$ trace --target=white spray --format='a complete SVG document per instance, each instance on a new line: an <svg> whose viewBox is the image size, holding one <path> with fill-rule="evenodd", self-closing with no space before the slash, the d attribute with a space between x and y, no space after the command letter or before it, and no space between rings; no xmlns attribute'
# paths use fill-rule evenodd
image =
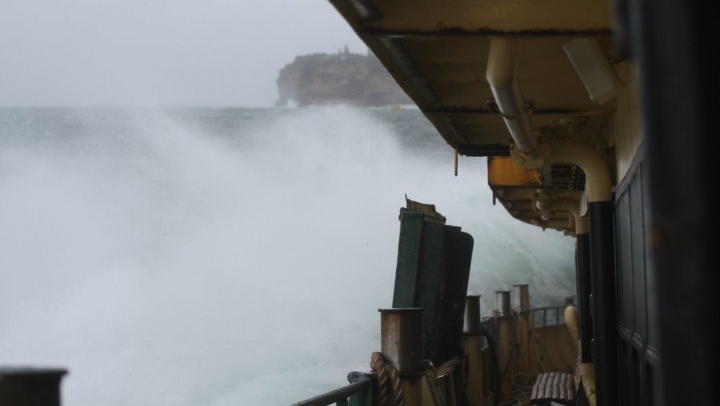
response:
<svg viewBox="0 0 720 406"><path fill-rule="evenodd" d="M501 207L492 207L482 160L461 159L460 177L452 177L452 150L443 155L405 152L389 125L365 111L343 107L277 111L231 138L211 136L159 113L110 112L122 117L128 130L105 135L102 115L91 110L73 113L82 137L51 142L13 139L14 128L1 127L0 173L0 365L66 366L70 372L63 384L64 405L74 406L284 405L342 385L349 370L367 370L370 353L379 348L379 308L391 305L399 224L396 217L405 197L436 205L452 225L460 225L476 238L470 292L488 295L513 283L529 283L546 295L572 295L572 241L513 221Z"/></svg>

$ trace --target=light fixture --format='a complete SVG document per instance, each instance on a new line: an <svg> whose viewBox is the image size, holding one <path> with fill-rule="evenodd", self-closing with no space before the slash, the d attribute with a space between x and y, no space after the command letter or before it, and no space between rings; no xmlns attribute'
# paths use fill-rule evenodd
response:
<svg viewBox="0 0 720 406"><path fill-rule="evenodd" d="M622 92L624 85L611 65L597 41L591 38L578 38L564 45L563 48L583 83L592 101L598 104L602 104L612 99Z"/></svg>

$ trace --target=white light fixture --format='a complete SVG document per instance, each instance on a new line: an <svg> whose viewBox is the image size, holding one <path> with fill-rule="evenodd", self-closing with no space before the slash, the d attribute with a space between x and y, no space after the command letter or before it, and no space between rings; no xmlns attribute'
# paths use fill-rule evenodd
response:
<svg viewBox="0 0 720 406"><path fill-rule="evenodd" d="M591 38L578 38L564 45L563 48L581 79L592 101L598 104L602 104L612 99L622 92L624 85L613 68L608 61L603 51L597 41Z"/></svg>

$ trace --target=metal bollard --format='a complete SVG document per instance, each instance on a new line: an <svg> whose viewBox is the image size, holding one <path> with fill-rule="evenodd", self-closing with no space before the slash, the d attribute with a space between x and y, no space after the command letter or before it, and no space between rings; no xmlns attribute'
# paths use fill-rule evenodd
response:
<svg viewBox="0 0 720 406"><path fill-rule="evenodd" d="M464 332L467 334L479 334L481 330L481 322L480 299L481 295L468 295L465 302L464 325Z"/></svg>
<svg viewBox="0 0 720 406"><path fill-rule="evenodd" d="M518 284L513 286L513 308L517 311L518 315L515 328L516 335L515 339L516 343L516 349L518 352L516 367L520 372L532 375L536 373L536 365L532 362L537 359L533 352L535 349L530 344L532 340L533 329L532 322L529 299L529 289L527 284Z"/></svg>
<svg viewBox="0 0 720 406"><path fill-rule="evenodd" d="M525 312L530 310L529 297L529 289L527 284L518 284L513 286L513 292L512 294L513 306L511 306L519 312Z"/></svg>
<svg viewBox="0 0 720 406"><path fill-rule="evenodd" d="M422 308L395 308L391 309L379 309L381 316L381 349L382 353L398 371L400 375L408 376L416 374L422 370L423 349L421 335L421 320Z"/></svg>
<svg viewBox="0 0 720 406"><path fill-rule="evenodd" d="M510 308L511 310L510 303L510 291L496 291L496 310L500 316L506 316L510 315Z"/></svg>
<svg viewBox="0 0 720 406"><path fill-rule="evenodd" d="M67 371L63 369L40 369L25 367L27 368L0 368L0 406L61 406L60 385L60 381Z"/></svg>

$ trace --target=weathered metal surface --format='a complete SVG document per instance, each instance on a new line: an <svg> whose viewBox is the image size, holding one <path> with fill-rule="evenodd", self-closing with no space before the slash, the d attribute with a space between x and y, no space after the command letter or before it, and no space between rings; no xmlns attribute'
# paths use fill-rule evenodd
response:
<svg viewBox="0 0 720 406"><path fill-rule="evenodd" d="M408 209L401 210L401 229L393 304L393 308L423 308L420 327L425 356L439 364L454 356L462 354L461 341L462 337L464 304L469 276L473 242L472 237L457 227L444 225L445 219L432 209L433 213L423 213L411 210L414 206L412 201L408 201Z"/></svg>
<svg viewBox="0 0 720 406"><path fill-rule="evenodd" d="M577 364L578 358L576 348L565 324L554 325L536 328L533 331L533 345L536 350L536 357L538 361L538 367L540 371L553 371L569 373L573 373Z"/></svg>
<svg viewBox="0 0 720 406"><path fill-rule="evenodd" d="M417 281L416 271L420 260L422 235L424 214L416 212L402 212L400 221L401 220L395 283L393 299L393 308L407 308L415 306L414 300Z"/></svg>
<svg viewBox="0 0 720 406"><path fill-rule="evenodd" d="M366 34L379 37L400 38L433 38L486 36L514 36L526 38L528 37L567 36L571 35L578 36L604 36L612 34L608 28L573 29L532 28L513 30L504 30L499 28L487 27L481 27L474 29L467 29L459 27L453 28L447 28L439 30L414 30L410 29L404 30L375 28L376 26L370 25L363 30Z"/></svg>
<svg viewBox="0 0 720 406"><path fill-rule="evenodd" d="M441 322L442 312L442 297L446 293L445 278L447 267L443 257L445 233L445 226L431 222L425 222L422 239L422 255L416 271L417 282L414 300L414 306L423 308L421 329L426 356L436 362L433 358L436 348L441 342L439 326Z"/></svg>
<svg viewBox="0 0 720 406"><path fill-rule="evenodd" d="M499 315L504 316L508 316L512 313L510 312L511 308L510 304L511 302L511 291L496 291L496 310Z"/></svg>
<svg viewBox="0 0 720 406"><path fill-rule="evenodd" d="M530 0L469 2L424 1L420 2L411 0L375 0L374 3L382 17L369 23L372 27L402 30L434 31L455 30L473 31L484 30L503 32L555 30L566 31L606 30L610 28L610 7L606 1L590 2L581 2L570 0L548 0L541 2Z"/></svg>
<svg viewBox="0 0 720 406"><path fill-rule="evenodd" d="M589 236L586 234L577 234L576 247L576 276L579 317L579 329L581 345L581 362L586 363L592 362L592 349L593 331L592 318L590 308L590 302L592 290L591 285L590 258Z"/></svg>
<svg viewBox="0 0 720 406"><path fill-rule="evenodd" d="M16 368L0 368L0 406L61 406L60 384L61 380L68 372L63 369Z"/></svg>
<svg viewBox="0 0 720 406"><path fill-rule="evenodd" d="M420 331L421 325L421 315L424 309L418 308L401 308L397 309L379 309L381 316L381 349L383 356L387 358L400 375L413 375L417 373L423 358L423 348Z"/></svg>
<svg viewBox="0 0 720 406"><path fill-rule="evenodd" d="M481 327L481 314L480 299L481 295L470 295L466 297L465 305L464 328L464 332L468 334L479 334Z"/></svg>
<svg viewBox="0 0 720 406"><path fill-rule="evenodd" d="M445 287L438 297L437 313L439 319L433 328L438 331L438 344L435 348L435 352L430 357L437 365L452 358L463 354L462 344L463 322L464 310L469 278L473 245L473 238L458 227L445 226L445 243L443 255L446 268L442 283Z"/></svg>
<svg viewBox="0 0 720 406"><path fill-rule="evenodd" d="M619 340L617 323L615 267L613 228L612 220L613 216L613 202L592 202L588 203L589 221L589 234L592 282L592 303L594 330L594 357L596 364L598 404L602 406L617 404L618 394L617 376L618 360L618 350L617 345Z"/></svg>
<svg viewBox="0 0 720 406"><path fill-rule="evenodd" d="M513 285L512 294L512 307L519 312L525 312L530 310L529 291L529 284L517 284Z"/></svg>

